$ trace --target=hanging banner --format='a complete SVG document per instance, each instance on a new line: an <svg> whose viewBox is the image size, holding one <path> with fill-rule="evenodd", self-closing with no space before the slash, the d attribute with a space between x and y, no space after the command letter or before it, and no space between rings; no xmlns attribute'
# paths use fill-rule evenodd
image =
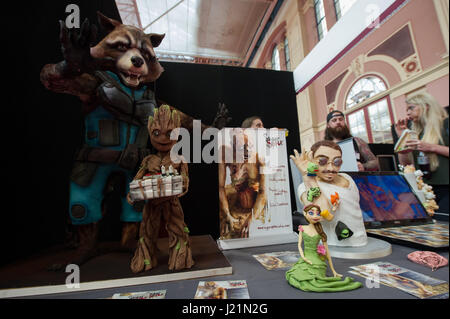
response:
<svg viewBox="0 0 450 319"><path fill-rule="evenodd" d="M286 142L286 129L257 129L225 128L219 132L219 191L220 213L220 238L219 243L222 249L255 246L294 241L298 238L293 232L291 203ZM286 242L286 234L290 240Z"/></svg>

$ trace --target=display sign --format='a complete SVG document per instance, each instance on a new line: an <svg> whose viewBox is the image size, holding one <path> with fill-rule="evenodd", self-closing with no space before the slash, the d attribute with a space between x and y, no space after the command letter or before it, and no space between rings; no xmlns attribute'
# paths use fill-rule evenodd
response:
<svg viewBox="0 0 450 319"><path fill-rule="evenodd" d="M291 202L289 183L289 175L286 142L286 131L282 129L255 129L225 128L219 132L219 188L220 210L220 241L239 240L255 241L251 246L259 245L262 238L266 240L272 236L293 234ZM245 246L251 245L248 241Z"/></svg>
<svg viewBox="0 0 450 319"><path fill-rule="evenodd" d="M357 172L359 171L357 161L360 160L360 154L355 152L354 143L353 138L349 138L336 143L341 147L343 163L340 169L341 172Z"/></svg>

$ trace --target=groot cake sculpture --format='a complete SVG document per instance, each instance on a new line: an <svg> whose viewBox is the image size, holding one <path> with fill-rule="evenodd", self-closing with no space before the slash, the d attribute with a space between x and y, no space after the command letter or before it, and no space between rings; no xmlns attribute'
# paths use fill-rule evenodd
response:
<svg viewBox="0 0 450 319"><path fill-rule="evenodd" d="M140 226L140 237L137 248L131 262L131 270L135 273L152 269L157 266L157 242L161 220L163 219L169 236L169 270L179 270L192 267L194 263L192 256L189 237L189 231L184 221L184 214L178 197L182 196L187 193L189 183L188 172L188 166L182 156L169 154L176 141L169 138L172 132L180 127L180 116L176 109L172 111L168 105L164 105L154 111L154 117L149 117L148 128L151 143L158 152L144 158L140 169L135 177L134 182L138 182L142 185L142 181L153 179L157 181L157 186L149 197L141 185L144 197L147 201L143 211L143 219ZM180 172L183 184L183 191L177 196L170 192L168 197L161 180L170 178L169 172ZM134 205L134 197L129 193L127 197L129 204ZM161 177L162 172L167 177Z"/></svg>

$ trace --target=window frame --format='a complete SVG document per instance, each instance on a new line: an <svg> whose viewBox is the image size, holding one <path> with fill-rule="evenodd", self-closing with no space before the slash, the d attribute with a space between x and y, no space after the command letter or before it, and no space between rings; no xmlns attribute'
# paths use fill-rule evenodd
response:
<svg viewBox="0 0 450 319"><path fill-rule="evenodd" d="M391 100L389 95L387 95L379 98L373 101L368 104L361 107L354 107L350 109L348 109L349 113L346 113L346 122L349 123L349 116L353 114L362 110L364 115L364 118L366 129L368 139L367 143L374 143L373 137L372 128L370 124L370 120L368 108L373 105L378 103L383 100L387 100L387 107L389 115L390 123L391 127L395 122L393 114L392 105ZM391 144L389 143L381 143L384 144Z"/></svg>
<svg viewBox="0 0 450 319"><path fill-rule="evenodd" d="M271 61L272 65L271 69L277 71L281 71L281 62L280 53L278 48L278 44L279 43L275 44L272 50ZM278 69L275 68L275 62L274 64L275 58L276 55L278 58Z"/></svg>
<svg viewBox="0 0 450 319"><path fill-rule="evenodd" d="M287 36L285 36L284 41L284 45L285 63L285 68L287 71L291 71L290 55L289 48L289 42Z"/></svg>
<svg viewBox="0 0 450 319"><path fill-rule="evenodd" d="M380 76L379 75L370 73L371 74L365 74L353 82L348 90L344 100L345 110L352 110L362 103L363 103L368 99L370 99L388 90L388 86L385 80ZM369 77L376 78L382 82L385 88L384 90L377 93L365 99L364 100L349 107L347 104L348 99L351 92L356 84L362 80L366 78L371 78Z"/></svg>
<svg viewBox="0 0 450 319"><path fill-rule="evenodd" d="M337 21L349 10L351 9L348 9L347 10L344 14L342 13L341 0L334 0L334 5L336 17L336 21ZM351 8L354 4L359 0L355 0L355 1L352 6L349 7Z"/></svg>
<svg viewBox="0 0 450 319"><path fill-rule="evenodd" d="M340 4L340 0L334 0L334 4L336 20L337 22L342 16Z"/></svg>
<svg viewBox="0 0 450 319"><path fill-rule="evenodd" d="M325 12L324 4L324 0L314 0L314 12L316 23L316 29L318 37L318 42L320 42L324 37L328 30L322 30L322 32L318 31L320 30L319 26L321 26L323 20L324 22L325 20L325 28L328 29L328 27L326 23L326 15L324 11L324 14L319 20L318 15L318 5L320 2ZM320 10L319 8L319 12L320 14Z"/></svg>
<svg viewBox="0 0 450 319"><path fill-rule="evenodd" d="M368 140L368 143L373 143L373 139L372 128L370 124L370 119L368 109L371 106L385 99L386 99L389 116L391 123L391 127L395 122L393 112L392 102L389 94L382 94L390 89L385 79L381 76L377 74L372 73L368 73L361 76L354 81L348 90L344 101L346 115L345 117L348 124L349 122L349 116L354 113L363 110ZM373 99L370 103L366 103L367 99L354 105L350 107L347 107L347 102L349 95L356 83L363 79L370 77L374 77L380 80L383 84L386 90L380 92L368 98L369 99Z"/></svg>

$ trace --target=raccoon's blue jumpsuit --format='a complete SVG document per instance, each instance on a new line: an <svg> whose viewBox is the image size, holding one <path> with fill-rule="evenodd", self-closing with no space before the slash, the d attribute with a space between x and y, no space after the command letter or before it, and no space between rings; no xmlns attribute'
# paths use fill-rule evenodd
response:
<svg viewBox="0 0 450 319"><path fill-rule="evenodd" d="M77 225L83 225L98 222L102 217L102 209L103 191L107 180L111 173L116 171L123 172L126 177L126 194L129 190L129 184L134 177L134 172L122 168L115 164L108 164L100 163L98 166L90 184L85 187L80 186L72 181L70 183L70 205L69 210L72 224ZM100 104L96 109L86 115L85 120L86 135L85 138L85 144L91 147L102 148L106 148L100 144L98 138L99 134L94 137L87 135L87 132L99 132L99 121L106 119L115 119L114 115ZM119 121L119 128L120 144L115 146L107 146L108 149L119 151L123 151L128 141L126 141L128 125L130 125L129 140L130 145L134 143L139 129L138 126ZM127 203L126 197L121 197L122 204L121 221L128 222L141 222L143 213L135 211L133 207ZM122 84L114 73L108 72L120 85L122 89L130 95L136 100L140 100L147 88L145 86L137 90L132 90ZM84 216L80 217L72 215L72 206L79 205L84 208Z"/></svg>

